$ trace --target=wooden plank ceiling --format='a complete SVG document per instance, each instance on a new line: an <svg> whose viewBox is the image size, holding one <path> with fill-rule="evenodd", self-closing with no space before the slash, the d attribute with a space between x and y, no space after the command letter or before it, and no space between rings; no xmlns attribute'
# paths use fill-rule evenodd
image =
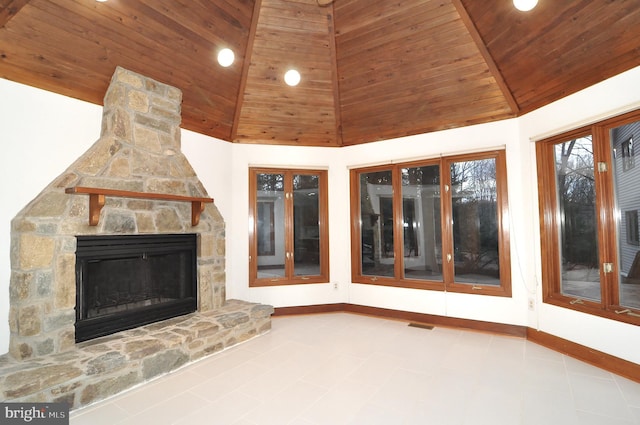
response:
<svg viewBox="0 0 640 425"><path fill-rule="evenodd" d="M345 146L509 118L523 114L624 71L640 65L640 1L541 0L532 12L518 12L509 0L487 2L483 0L399 0L394 2L361 0L137 0L0 0L0 77L99 104L117 65L180 88L183 92L183 128L232 142L317 146ZM223 46L235 51L236 61L228 68L219 67L214 58ZM299 85L291 88L282 82L285 70L295 67L303 76Z"/></svg>

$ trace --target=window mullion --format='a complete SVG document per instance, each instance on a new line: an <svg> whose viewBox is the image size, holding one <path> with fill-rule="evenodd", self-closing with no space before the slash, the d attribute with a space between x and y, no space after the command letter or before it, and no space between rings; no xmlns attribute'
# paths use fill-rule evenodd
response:
<svg viewBox="0 0 640 425"><path fill-rule="evenodd" d="M508 191L506 187L507 178L506 161L506 152L499 152L496 158L496 178L497 190L498 212L499 257L500 279L500 286L507 291L511 292L511 274L509 271L511 262L510 253L510 230L508 200Z"/></svg>
<svg viewBox="0 0 640 425"><path fill-rule="evenodd" d="M609 309L619 305L618 280L619 275L617 253L617 235L615 211L615 197L613 187L613 167L611 155L605 128L597 126L593 130L594 144L594 159L597 164L604 164L603 169L599 166L595 168L599 170L596 174L596 205L598 213L598 236L600 243L600 254L601 298L602 308ZM611 269L606 268L604 264L611 264Z"/></svg>
<svg viewBox="0 0 640 425"><path fill-rule="evenodd" d="M453 248L453 216L452 209L450 161L443 159L440 164L441 182L441 186L440 190L441 196L441 214L442 218L441 222L442 236L442 264L443 280L446 290L448 286L454 283L454 269L455 265Z"/></svg>
<svg viewBox="0 0 640 425"><path fill-rule="evenodd" d="M403 216L403 198L400 168L399 166L395 166L392 171L393 203L394 240L394 277L399 280L404 280L404 231L403 227L404 223Z"/></svg>
<svg viewBox="0 0 640 425"><path fill-rule="evenodd" d="M285 275L288 280L292 280L294 273L294 222L294 218L293 175L292 171L283 171L284 176L285 206L285 212L284 216L285 226Z"/></svg>

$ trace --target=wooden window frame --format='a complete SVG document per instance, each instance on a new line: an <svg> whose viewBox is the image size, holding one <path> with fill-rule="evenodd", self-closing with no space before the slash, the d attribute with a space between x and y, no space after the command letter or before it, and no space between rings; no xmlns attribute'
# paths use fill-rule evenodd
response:
<svg viewBox="0 0 640 425"><path fill-rule="evenodd" d="M619 305L619 276L618 239L626 236L617 234L616 206L614 190L613 161L610 144L610 131L616 127L640 121L640 110L638 110L544 139L536 142L537 171L543 290L543 302L569 309L622 322L640 325L640 311ZM596 198L597 233L598 239L601 300L596 301L563 294L561 288L561 276L559 228L561 219L558 203L555 176L555 159L553 150L555 145L588 135L592 136ZM612 263L612 272L605 273L603 263ZM606 171L597 170L600 164Z"/></svg>
<svg viewBox="0 0 640 425"><path fill-rule="evenodd" d="M316 169L310 169L249 167L249 221L250 225L249 232L249 287L255 287L323 283L329 283L329 238L328 215L328 170ZM257 219L257 205L259 200L257 190L257 177L259 173L278 174L284 174L284 194L290 194L284 198L284 216L285 250L291 254L285 258L285 272L283 277L275 278L258 278ZM294 275L295 247L294 234L293 175L299 174L318 175L318 199L319 253L320 273L316 275Z"/></svg>
<svg viewBox="0 0 640 425"><path fill-rule="evenodd" d="M512 296L511 279L510 246L507 183L506 156L505 149L462 155L456 155L410 162L389 164L371 167L355 168L350 171L351 203L351 256L352 282L356 283L408 288L508 297ZM500 276L500 285L486 285L455 282L454 270L455 264L442 261L442 281L434 281L423 279L412 279L404 277L404 260L402 184L400 176L400 169L426 166L439 165L441 202L440 207L442 246L443 257L448 253L453 253L453 235L451 194L446 191L447 184L450 188L450 164L456 162L488 159L495 158L496 169L498 236ZM360 174L391 171L392 176L394 223L394 277L385 276L363 275L362 270L361 223Z"/></svg>

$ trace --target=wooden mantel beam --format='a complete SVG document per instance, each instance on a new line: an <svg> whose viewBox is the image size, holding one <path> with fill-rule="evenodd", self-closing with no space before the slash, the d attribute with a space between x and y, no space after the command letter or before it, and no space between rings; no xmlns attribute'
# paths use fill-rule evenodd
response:
<svg viewBox="0 0 640 425"><path fill-rule="evenodd" d="M69 194L87 194L90 196L89 209L89 224L94 227L99 223L100 213L105 203L106 196L117 197L150 199L183 202L190 202L192 207L191 225L195 226L199 224L200 216L205 208L205 204L214 202L213 198L199 197L193 197L169 194L158 193L140 192L76 186L68 188L64 191Z"/></svg>

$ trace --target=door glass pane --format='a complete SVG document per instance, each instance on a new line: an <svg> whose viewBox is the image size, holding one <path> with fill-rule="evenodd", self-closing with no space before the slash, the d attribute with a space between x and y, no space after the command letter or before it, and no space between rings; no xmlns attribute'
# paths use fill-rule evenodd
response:
<svg viewBox="0 0 640 425"><path fill-rule="evenodd" d="M284 216L285 212L284 205L284 174L257 173L257 180L257 249L258 278L279 278L285 276L285 235Z"/></svg>
<svg viewBox="0 0 640 425"><path fill-rule="evenodd" d="M594 160L591 136L586 136L555 145L556 187L560 215L561 269L561 292L565 295L600 301L601 297L600 286L598 242L597 233L597 217L595 203L596 197L594 175Z"/></svg>
<svg viewBox="0 0 640 425"><path fill-rule="evenodd" d="M320 275L320 261L319 192L319 175L298 174L293 176L294 240L294 275Z"/></svg>
<svg viewBox="0 0 640 425"><path fill-rule="evenodd" d="M403 206L404 274L407 279L421 279L442 281L442 256L440 210L440 192L439 165L410 168L401 169Z"/></svg>
<svg viewBox="0 0 640 425"><path fill-rule="evenodd" d="M613 129L611 133L612 156L614 165L614 179L616 203L616 210L618 214L617 227L619 259L619 284L620 304L626 307L640 309L640 251L639 228L640 194L640 165L636 167L635 158L636 147L633 139L640 136L640 122L636 122Z"/></svg>
<svg viewBox="0 0 640 425"><path fill-rule="evenodd" d="M475 283L485 285L500 285L497 197L496 162L494 158L452 163L450 168L451 176L455 279L459 283Z"/></svg>
<svg viewBox="0 0 640 425"><path fill-rule="evenodd" d="M386 276L394 276L394 238L392 201L393 191L391 170L360 174L360 183L359 187L360 195L361 246L362 250L361 265L363 275Z"/></svg>

